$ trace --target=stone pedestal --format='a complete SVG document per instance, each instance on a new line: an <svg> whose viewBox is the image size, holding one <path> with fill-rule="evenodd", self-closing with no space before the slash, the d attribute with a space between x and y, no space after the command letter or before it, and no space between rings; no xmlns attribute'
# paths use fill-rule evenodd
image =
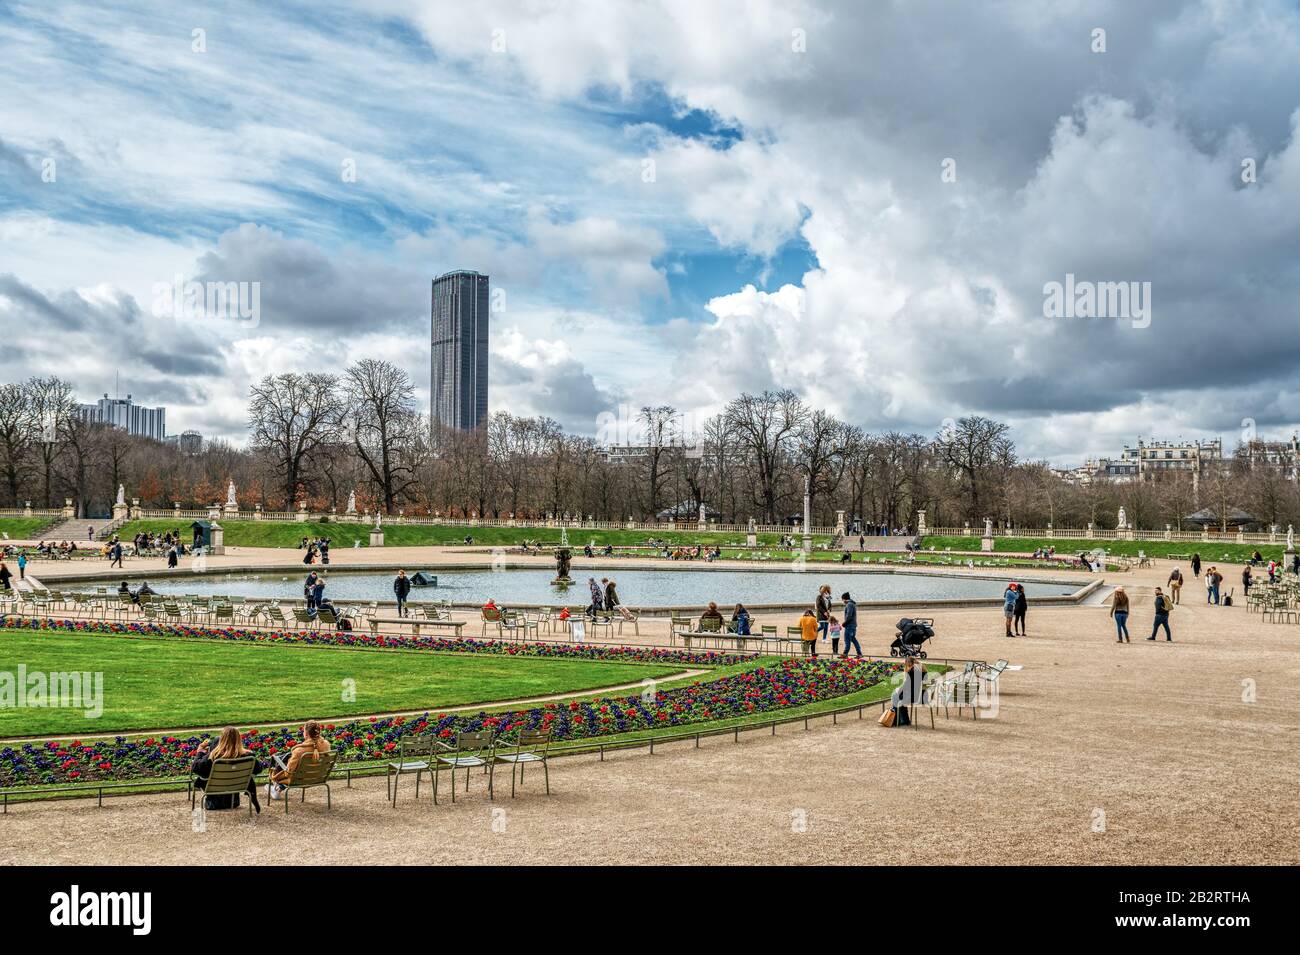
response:
<svg viewBox="0 0 1300 955"><path fill-rule="evenodd" d="M757 547L757 535L753 532L748 532L746 538L746 546L752 548Z"/></svg>
<svg viewBox="0 0 1300 955"><path fill-rule="evenodd" d="M1086 529L1086 539L1092 540L1094 536L1094 522L1088 522Z"/></svg>
<svg viewBox="0 0 1300 955"><path fill-rule="evenodd" d="M66 519L72 519L75 515L75 510L71 499L65 499L65 504L62 511L62 516Z"/></svg>
<svg viewBox="0 0 1300 955"><path fill-rule="evenodd" d="M994 537L986 536L981 539L981 552L994 552Z"/></svg>
<svg viewBox="0 0 1300 955"><path fill-rule="evenodd" d="M298 523L304 523L308 521L309 517L306 509L305 502L299 504L295 517Z"/></svg>
<svg viewBox="0 0 1300 955"><path fill-rule="evenodd" d="M120 520L125 521L129 515L129 506L124 502L119 503L114 503L112 510L112 516L114 521Z"/></svg>
<svg viewBox="0 0 1300 955"><path fill-rule="evenodd" d="M836 513L835 534L843 536L846 532L845 523L844 519L845 510L837 510Z"/></svg>
<svg viewBox="0 0 1300 955"><path fill-rule="evenodd" d="M238 519L239 513L238 505L225 504L223 508L223 515L225 519L230 520Z"/></svg>
<svg viewBox="0 0 1300 955"><path fill-rule="evenodd" d="M210 546L207 553L217 556L224 555L224 530L218 523L212 523L210 529Z"/></svg>
<svg viewBox="0 0 1300 955"><path fill-rule="evenodd" d="M262 520L262 504L256 504L255 507L253 519L256 521Z"/></svg>
<svg viewBox="0 0 1300 955"><path fill-rule="evenodd" d="M376 527L370 531L369 540L370 547L384 547L384 533L380 528Z"/></svg>
<svg viewBox="0 0 1300 955"><path fill-rule="evenodd" d="M917 511L917 536L925 536L928 530L926 522L926 511L922 509ZM838 512L842 514L844 512Z"/></svg>
<svg viewBox="0 0 1300 955"><path fill-rule="evenodd" d="M1048 522L1046 530L1046 537L1050 539L1054 539L1054 530L1052 522Z"/></svg>
<svg viewBox="0 0 1300 955"><path fill-rule="evenodd" d="M1293 566L1297 551L1293 548L1289 548L1284 552L1283 559L1283 569L1289 571Z"/></svg>
<svg viewBox="0 0 1300 955"><path fill-rule="evenodd" d="M181 506L180 502L173 502L174 506L173 510L174 510L173 516L174 520L179 521L180 517Z"/></svg>
<svg viewBox="0 0 1300 955"><path fill-rule="evenodd" d="M30 518L33 516L32 512L31 501L24 501L24 518Z"/></svg>

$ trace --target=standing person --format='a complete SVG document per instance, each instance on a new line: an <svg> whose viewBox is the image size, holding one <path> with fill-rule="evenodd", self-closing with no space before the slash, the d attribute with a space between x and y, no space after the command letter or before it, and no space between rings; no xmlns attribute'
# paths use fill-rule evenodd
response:
<svg viewBox="0 0 1300 955"><path fill-rule="evenodd" d="M1013 620L1015 632L1021 636L1026 636L1025 625L1025 618L1027 610L1027 601L1024 586L1016 584L1016 601L1014 607L1014 616Z"/></svg>
<svg viewBox="0 0 1300 955"><path fill-rule="evenodd" d="M1300 575L1300 553L1293 556L1292 561L1291 571L1293 574Z"/></svg>
<svg viewBox="0 0 1300 955"><path fill-rule="evenodd" d="M311 571L304 582L304 596L307 610L310 611L314 609L315 605L315 594L314 590L318 575L315 571Z"/></svg>
<svg viewBox="0 0 1300 955"><path fill-rule="evenodd" d="M1014 637L1015 635L1012 630L1012 625L1017 597L1016 584L1010 583L1004 593L1004 611L1005 637Z"/></svg>
<svg viewBox="0 0 1300 955"><path fill-rule="evenodd" d="M1155 590L1154 605L1155 611L1152 635L1146 639L1155 642L1157 634L1162 625L1165 631L1167 642L1172 642L1172 638L1169 623L1169 614L1173 606L1158 586Z"/></svg>
<svg viewBox="0 0 1300 955"><path fill-rule="evenodd" d="M2 560L0 560L0 590L6 591L10 589L10 583L12 576L11 572Z"/></svg>
<svg viewBox="0 0 1300 955"><path fill-rule="evenodd" d="M1175 567L1171 573L1167 581L1167 585L1170 591L1170 596L1174 604L1180 603L1180 593L1183 582L1183 576L1179 568Z"/></svg>
<svg viewBox="0 0 1300 955"><path fill-rule="evenodd" d="M119 568L123 568L123 559L124 549L119 539L114 544L112 550L112 559L110 563L110 567L115 566Z"/></svg>
<svg viewBox="0 0 1300 955"><path fill-rule="evenodd" d="M19 571L19 577L20 581L25 579L25 569L28 562L25 552L20 552L17 560L17 564Z"/></svg>
<svg viewBox="0 0 1300 955"><path fill-rule="evenodd" d="M1199 553L1193 553L1191 561L1192 577L1200 577L1201 561Z"/></svg>
<svg viewBox="0 0 1300 955"><path fill-rule="evenodd" d="M607 611L613 611L617 606L619 602L616 590L616 586L615 582L609 579L604 579L604 609Z"/></svg>
<svg viewBox="0 0 1300 955"><path fill-rule="evenodd" d="M817 626L819 635L824 638L828 635L830 614L832 603L830 594L831 590L829 586L824 584L820 587L815 605Z"/></svg>
<svg viewBox="0 0 1300 955"><path fill-rule="evenodd" d="M1248 597L1250 588L1253 582L1251 570L1249 565L1244 567L1242 574L1242 583L1245 596Z"/></svg>
<svg viewBox="0 0 1300 955"><path fill-rule="evenodd" d="M855 649L858 658L862 658L862 651L856 637L857 625L857 611L856 602L851 598L850 593L845 592L841 598L844 603L843 620L844 658L848 657L850 646Z"/></svg>
<svg viewBox="0 0 1300 955"><path fill-rule="evenodd" d="M807 609L799 619L799 625L801 633L802 650L803 654L816 659L817 655L816 643L819 635L819 625L813 610Z"/></svg>
<svg viewBox="0 0 1300 955"><path fill-rule="evenodd" d="M915 656L908 656L904 662L903 680L899 686L895 688L891 696L891 706L897 713L895 726L907 725L906 721L901 724L898 719L902 714L900 707L906 708L924 704L926 700L925 679L925 671Z"/></svg>
<svg viewBox="0 0 1300 955"><path fill-rule="evenodd" d="M393 589L397 604L398 617L404 617L408 614L406 603L411 587L410 579L406 576L403 569L399 569L393 583Z"/></svg>
<svg viewBox="0 0 1300 955"><path fill-rule="evenodd" d="M1270 559L1267 566L1268 577L1270 584L1274 584L1276 580L1277 561Z"/></svg>
<svg viewBox="0 0 1300 955"><path fill-rule="evenodd" d="M832 658L838 655L841 630L841 625L837 618L832 614L829 619L829 625L828 629L831 645L831 654Z"/></svg>
<svg viewBox="0 0 1300 955"><path fill-rule="evenodd" d="M865 551L865 535L859 535L859 551Z"/></svg>
<svg viewBox="0 0 1300 955"><path fill-rule="evenodd" d="M94 537L94 530L93 526L88 526L88 533L87 540L93 541Z"/></svg>
<svg viewBox="0 0 1300 955"><path fill-rule="evenodd" d="M327 604L324 596L325 582L323 577L318 577L312 588L309 605L313 610L314 614L326 608Z"/></svg>
<svg viewBox="0 0 1300 955"><path fill-rule="evenodd" d="M167 550L167 563L168 569L175 569L178 564L178 553L177 544L173 543Z"/></svg>
<svg viewBox="0 0 1300 955"><path fill-rule="evenodd" d="M587 615L594 619L601 608L603 604L603 597L600 585L597 582L594 577L589 577L589 589L591 597L591 602L587 610Z"/></svg>
<svg viewBox="0 0 1300 955"><path fill-rule="evenodd" d="M1127 627L1130 605L1129 599L1123 587L1117 586L1112 598L1110 615L1114 619L1117 631L1117 642L1122 643L1131 642Z"/></svg>
<svg viewBox="0 0 1300 955"><path fill-rule="evenodd" d="M1222 579L1222 575L1218 572L1216 567L1212 565L1207 571L1206 575L1207 597L1207 603L1211 603L1218 606L1220 602L1220 586Z"/></svg>

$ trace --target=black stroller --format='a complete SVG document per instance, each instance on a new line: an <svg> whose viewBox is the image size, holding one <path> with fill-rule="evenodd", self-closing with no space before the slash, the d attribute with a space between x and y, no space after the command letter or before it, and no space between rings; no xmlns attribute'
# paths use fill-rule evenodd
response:
<svg viewBox="0 0 1300 955"><path fill-rule="evenodd" d="M890 646L890 656L895 657L915 656L924 659L928 656L923 648L923 644L934 637L933 618L902 618L897 625L898 634Z"/></svg>

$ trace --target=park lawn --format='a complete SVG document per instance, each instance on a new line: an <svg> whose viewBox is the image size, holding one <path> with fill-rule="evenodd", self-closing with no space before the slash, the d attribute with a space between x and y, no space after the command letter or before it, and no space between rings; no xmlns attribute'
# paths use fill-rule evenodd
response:
<svg viewBox="0 0 1300 955"><path fill-rule="evenodd" d="M53 524L58 520L46 517L36 518L14 518L6 517L0 519L0 539L26 540L31 539Z"/></svg>
<svg viewBox="0 0 1300 955"><path fill-rule="evenodd" d="M233 547L274 547L297 548L303 538L329 538L335 548L353 547L354 541L368 547L370 526L363 523L320 521L300 523L275 521L221 520L225 545ZM457 525L441 525L384 523L385 546L465 546L464 537L473 537L473 546L518 546L527 540L548 548L559 545L561 529L544 527L469 527ZM744 544L744 532L702 532L691 530L655 532L623 529L601 530L568 529L569 545L579 553L585 544L623 546L644 545L652 537L666 541L672 546ZM149 519L128 522L117 532L126 541L142 530L159 534L180 528L183 540L190 540L190 520ZM759 534L758 541L761 546L775 546L781 536L777 534ZM813 538L818 544L830 539L822 534Z"/></svg>
<svg viewBox="0 0 1300 955"><path fill-rule="evenodd" d="M1223 541L1128 541L995 537L995 552L1031 552L1040 547L1055 546L1058 555L1071 555L1103 548L1108 554L1137 556L1140 551L1150 557L1167 558L1171 555L1189 555L1199 553L1203 561L1218 561L1245 563L1257 549L1264 558L1282 560L1286 544L1282 541L1274 545L1256 544L1240 544ZM957 537L925 536L922 541L922 548L935 547L939 553L945 549L978 551L980 547L979 537Z"/></svg>
<svg viewBox="0 0 1300 955"><path fill-rule="evenodd" d="M21 664L30 672L99 672L103 674L103 714L89 719L82 709L0 707L0 738L60 734L83 734L235 724L243 726L315 717L330 718L501 701L619 685L681 672L683 666L390 650L243 645L191 640L0 630L0 670L14 675ZM344 700L346 680L354 681L354 700Z"/></svg>

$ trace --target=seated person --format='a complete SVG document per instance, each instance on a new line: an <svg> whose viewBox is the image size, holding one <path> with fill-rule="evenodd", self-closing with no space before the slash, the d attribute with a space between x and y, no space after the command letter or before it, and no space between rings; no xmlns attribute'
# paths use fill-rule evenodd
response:
<svg viewBox="0 0 1300 955"><path fill-rule="evenodd" d="M840 561L842 563L851 563L851 556L849 552L845 551L842 555Z"/></svg>
<svg viewBox="0 0 1300 955"><path fill-rule="evenodd" d="M738 603L735 607L731 616L731 628L733 632L739 635L750 635L751 620L750 615L746 608L742 604Z"/></svg>
<svg viewBox="0 0 1300 955"><path fill-rule="evenodd" d="M143 582L140 588L136 592L136 597L137 603L140 596L145 595L154 595L157 593L152 590L146 582Z"/></svg>
<svg viewBox="0 0 1300 955"><path fill-rule="evenodd" d="M710 602L706 610L701 614L700 621L701 629L705 620L716 620L721 625L723 618L718 610L716 602Z"/></svg>
<svg viewBox="0 0 1300 955"><path fill-rule="evenodd" d="M292 748L283 768L273 768L270 775L272 785L271 798L276 801L282 798L285 785L292 782L295 773L304 758L318 760L321 755L330 752L330 743L321 735L320 724L315 720L309 720L304 726L302 732L302 741Z"/></svg>
<svg viewBox="0 0 1300 955"><path fill-rule="evenodd" d="M220 733L216 746L212 747L211 738L204 739L196 749L192 772L199 777L194 784L199 790L204 789L211 774L213 761L219 759L237 759L251 754L243 747L241 736L234 726L226 726ZM240 802L238 794L204 796L203 806L205 810L223 810L239 808ZM260 812L255 780L250 779L247 791L255 811ZM254 776L263 768L261 763L255 760Z"/></svg>

